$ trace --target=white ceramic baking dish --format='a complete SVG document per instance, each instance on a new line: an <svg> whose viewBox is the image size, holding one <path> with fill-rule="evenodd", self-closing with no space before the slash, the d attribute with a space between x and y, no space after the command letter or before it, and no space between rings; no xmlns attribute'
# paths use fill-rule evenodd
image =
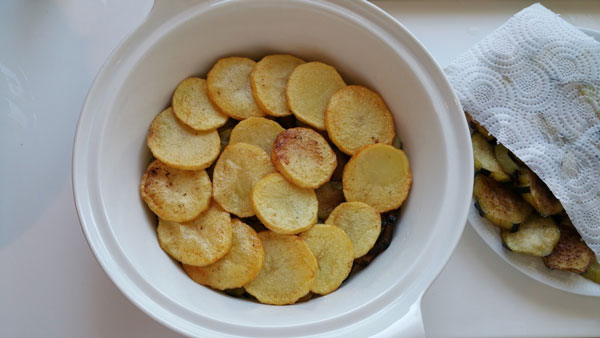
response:
<svg viewBox="0 0 600 338"><path fill-rule="evenodd" d="M471 198L473 166L469 133L459 104L440 68L414 37L389 15L368 2L338 0L326 1L186 1L156 1L146 21L117 48L99 72L83 107L76 135L73 156L73 183L76 204L84 233L97 260L120 290L138 307L163 324L183 334L206 337L241 336L263 337L280 336L396 336L401 333L407 336L424 335L419 308L421 297L448 260L462 232ZM258 59L268 53L292 53L306 60L319 60L335 65L348 83L366 85L382 94L395 116L396 128L411 162L414 181L409 198L405 204L390 247L359 274L349 280L336 292L304 303L290 306L269 306L227 296L196 284L158 246L155 232L156 220L145 206L138 193L138 184L151 155L145 144L147 128L155 115L169 105L172 91L181 80L190 75L203 76L220 56L241 55Z"/></svg>

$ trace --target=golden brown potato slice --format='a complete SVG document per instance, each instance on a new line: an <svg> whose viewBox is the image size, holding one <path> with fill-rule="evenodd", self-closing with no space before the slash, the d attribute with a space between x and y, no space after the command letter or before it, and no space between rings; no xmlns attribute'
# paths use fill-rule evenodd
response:
<svg viewBox="0 0 600 338"><path fill-rule="evenodd" d="M321 130L325 130L324 114L329 100L334 93L347 85L334 67L320 62L309 62L296 67L290 76L286 89L286 95L289 108L297 119L313 127Z"/></svg>
<svg viewBox="0 0 600 338"><path fill-rule="evenodd" d="M292 55L278 55L267 55L256 64L250 76L250 82L253 94L259 107L269 115L279 117L292 114L287 105L285 91L288 79L294 69L299 65L304 63L304 61Z"/></svg>
<svg viewBox="0 0 600 338"><path fill-rule="evenodd" d="M239 217L249 217L254 215L250 200L250 194L252 189L257 182L267 174L276 172L267 154L260 148L256 146L244 143L237 143L226 147L216 164L213 173L213 198L227 211Z"/></svg>
<svg viewBox="0 0 600 338"><path fill-rule="evenodd" d="M336 155L327 142L323 137L312 129L304 128L291 128L279 134L276 138L274 147L271 153L271 159L276 168L285 178L299 187L310 188L317 188L329 180L337 165Z"/></svg>
<svg viewBox="0 0 600 338"><path fill-rule="evenodd" d="M196 130L205 131L216 129L224 125L228 119L228 116L221 113L210 101L208 97L207 90L206 80L195 77L191 77L184 80L179 84L174 93L172 99L172 108L174 113L179 120L188 126Z"/></svg>
<svg viewBox="0 0 600 338"><path fill-rule="evenodd" d="M232 245L227 254L213 264L201 267L183 264L183 267L187 274L197 283L221 290L237 288L241 288L255 278L262 268L264 260L264 251L260 240L256 232L249 226L237 219L232 219L231 223L233 236L232 239Z"/></svg>
<svg viewBox="0 0 600 338"><path fill-rule="evenodd" d="M258 234L264 248L265 254L264 266L256 278L245 286L246 291L257 298L261 303L277 305L293 304L308 293L313 285L317 269L317 263L316 259L306 244L300 237L293 235L278 234L270 231L265 231Z"/></svg>
<svg viewBox="0 0 600 338"><path fill-rule="evenodd" d="M197 266L203 266L211 264L217 261L227 253L231 247L232 241L232 233L231 222L229 213L225 212L219 205L213 202L209 208L192 221L184 223L180 223L159 219L159 224L157 230L159 243L162 249L175 259L185 264Z"/></svg>
<svg viewBox="0 0 600 338"><path fill-rule="evenodd" d="M576 273L582 273L586 271L593 260L594 256L593 252L586 244L574 228L570 228L560 227L560 238L551 254L543 258L545 264L548 268L557 270L570 271Z"/></svg>
<svg viewBox="0 0 600 338"><path fill-rule="evenodd" d="M220 150L220 139L216 130L208 131L196 131L181 123L175 116L171 108L168 108L158 115L151 123L147 137L147 144L154 156L162 162L172 167L189 170L206 169L218 157Z"/></svg>
<svg viewBox="0 0 600 338"><path fill-rule="evenodd" d="M208 95L210 99L218 108L223 113L235 119L240 120L250 117L258 117L266 115L259 107L254 99L250 84L250 74L255 66L256 62L248 58L240 57L226 57L218 60L209 72L207 76L207 81Z"/></svg>
<svg viewBox="0 0 600 338"><path fill-rule="evenodd" d="M307 231L300 234L300 236L305 242L317 260L318 266L314 283L311 289L311 292L323 295L330 293L336 290L347 277L351 270L354 258L354 252L352 243L344 231L338 227L332 225L318 224Z"/></svg>
<svg viewBox="0 0 600 338"><path fill-rule="evenodd" d="M368 204L380 213L392 210L400 207L408 195L412 180L412 176L408 159L403 151L390 145L378 143L366 146L356 153L345 166L343 174L343 191L347 201L358 201Z"/></svg>
<svg viewBox="0 0 600 338"><path fill-rule="evenodd" d="M563 207L559 200L555 197L543 181L532 171L527 168L522 168L518 173L519 186L518 190L525 201L532 205L542 216L548 216L557 214L563 211Z"/></svg>
<svg viewBox="0 0 600 338"><path fill-rule="evenodd" d="M141 196L155 214L163 219L178 222L184 222L192 220L209 207L212 192L212 188L210 180L205 170L183 170L172 168L157 160L156 160L148 166L146 171L143 176L140 187Z"/></svg>
<svg viewBox="0 0 600 338"><path fill-rule="evenodd" d="M330 181L315 190L317 197L319 205L318 210L318 217L320 220L324 220L328 218L332 210L333 210L340 204L344 201L344 197L342 187L342 183L338 181Z"/></svg>
<svg viewBox="0 0 600 338"><path fill-rule="evenodd" d="M256 215L265 226L271 230L283 234L295 234L306 230L316 223L317 219L318 205L318 201L314 190L295 186L278 173L273 173L267 175L257 182L251 193L251 203Z"/></svg>
<svg viewBox="0 0 600 338"><path fill-rule="evenodd" d="M235 126L231 132L229 143L231 144L240 143L245 143L255 145L264 150L267 154L271 154L271 150L273 149L275 140L279 134L285 130L277 122L265 118L255 117L251 117L240 122Z"/></svg>
<svg viewBox="0 0 600 338"><path fill-rule="evenodd" d="M381 231L381 216L373 207L361 202L346 202L341 204L332 211L325 223L339 227L346 233L353 246L354 254L354 258L358 258L368 253L377 240Z"/></svg>
<svg viewBox="0 0 600 338"><path fill-rule="evenodd" d="M505 230L513 230L517 229L518 225L526 220L532 212L531 206L524 201L519 195L512 190L510 186L504 185L487 176L481 174L477 174L474 179L473 195L477 201L476 206L478 208L480 215L486 218L493 224Z"/></svg>
<svg viewBox="0 0 600 338"><path fill-rule="evenodd" d="M379 94L363 86L351 85L337 91L330 99L325 112L325 125L329 136L333 143L342 151L347 154L352 155L366 145L378 143L392 144L395 135L394 120L392 114Z"/></svg>
<svg viewBox="0 0 600 338"><path fill-rule="evenodd" d="M507 230L502 230L501 235L503 242L511 251L528 254L535 256L542 257L549 255L553 250L557 243L560 237L560 232L553 219L549 217L542 217L533 215L521 224L516 232L511 232Z"/></svg>

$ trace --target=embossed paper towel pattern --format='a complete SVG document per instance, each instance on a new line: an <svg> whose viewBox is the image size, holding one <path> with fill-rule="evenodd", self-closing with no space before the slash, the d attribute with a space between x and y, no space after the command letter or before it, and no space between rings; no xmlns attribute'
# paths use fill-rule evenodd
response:
<svg viewBox="0 0 600 338"><path fill-rule="evenodd" d="M453 62L446 70L448 76L464 108L468 112L542 179L561 202L582 237L600 260L600 44L541 5L535 4L518 13L498 29Z"/></svg>

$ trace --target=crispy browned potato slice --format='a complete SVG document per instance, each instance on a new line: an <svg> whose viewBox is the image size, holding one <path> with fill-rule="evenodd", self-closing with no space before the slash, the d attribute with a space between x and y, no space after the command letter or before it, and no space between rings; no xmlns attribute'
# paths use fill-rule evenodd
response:
<svg viewBox="0 0 600 338"><path fill-rule="evenodd" d="M271 153L271 159L276 168L285 178L299 187L310 188L317 188L329 180L337 165L336 155L327 142L323 137L312 129L304 128L291 128L279 134L276 138L274 147Z"/></svg>
<svg viewBox="0 0 600 338"><path fill-rule="evenodd" d="M332 210L333 210L340 204L344 201L344 197L342 187L342 183L338 181L330 181L315 190L317 197L319 205L318 210L318 219L324 220L328 218Z"/></svg>
<svg viewBox="0 0 600 338"><path fill-rule="evenodd" d="M289 108L297 119L311 126L320 130L325 130L324 114L329 100L333 94L346 85L342 78L334 67L320 62L309 62L296 67L289 78L286 89L286 95Z"/></svg>
<svg viewBox="0 0 600 338"><path fill-rule="evenodd" d="M255 66L256 62L248 58L240 57L226 57L218 60L209 72L207 76L207 81L208 95L210 99L218 108L223 113L235 119L240 120L250 117L258 117L266 115L259 107L254 99L250 84L250 74Z"/></svg>
<svg viewBox="0 0 600 338"><path fill-rule="evenodd" d="M526 220L532 212L532 208L516 193L508 186L502 184L487 176L480 174L476 174L474 182L473 194L477 202L476 207L479 209L480 215L487 219L493 224L505 230L514 230L518 225Z"/></svg>
<svg viewBox="0 0 600 338"><path fill-rule="evenodd" d="M545 264L548 268L557 270L570 271L576 273L582 273L586 271L594 258L594 253L581 238L575 229L572 228L560 227L560 238L551 254L543 258Z"/></svg>
<svg viewBox="0 0 600 338"><path fill-rule="evenodd" d="M408 159L403 151L389 145L379 143L366 146L359 151L349 160L344 169L343 176L343 191L347 201L358 201L368 204L380 213L392 210L400 207L407 197L411 186L412 178Z"/></svg>
<svg viewBox="0 0 600 338"><path fill-rule="evenodd" d="M273 148L275 140L279 134L285 130L275 121L259 117L251 117L240 122L234 127L231 133L229 142L230 144L241 143L246 143L258 146L270 155Z"/></svg>
<svg viewBox="0 0 600 338"><path fill-rule="evenodd" d="M237 288L241 288L255 278L262 268L264 260L264 251L260 240L256 232L249 226L238 219L232 219L232 245L227 254L213 264L201 267L183 264L183 267L187 274L197 283L221 290Z"/></svg>
<svg viewBox="0 0 600 338"><path fill-rule="evenodd" d="M231 222L229 213L225 212L219 205L213 202L209 208L192 221L184 223L180 223L164 220L159 218L159 224L157 230L159 243L162 249L175 259L185 264L197 266L203 266L214 263L226 254L231 247L232 241L232 233Z"/></svg>
<svg viewBox="0 0 600 338"><path fill-rule="evenodd" d="M346 202L341 204L332 211L325 223L339 227L347 234L353 246L354 254L354 258L358 258L367 254L374 245L378 238L381 231L381 216L373 207L361 202Z"/></svg>
<svg viewBox="0 0 600 338"><path fill-rule="evenodd" d="M294 69L299 65L304 63L304 61L292 55L283 55L277 54L266 56L256 64L250 76L250 82L253 94L259 107L269 115L278 117L285 116L292 114L287 105L285 91L288 79Z"/></svg>
<svg viewBox="0 0 600 338"><path fill-rule="evenodd" d="M257 277L245 286L246 291L257 298L261 303L277 305L293 304L309 292L314 282L317 269L317 260L306 244L300 237L293 235L278 234L271 231L265 231L258 234L265 251L264 265Z"/></svg>
<svg viewBox="0 0 600 338"><path fill-rule="evenodd" d="M501 235L504 244L512 251L542 257L549 255L553 250L557 243L560 237L560 232L553 219L549 217L541 217L537 215L533 215L521 224L516 232L511 232L507 230L502 230Z"/></svg>
<svg viewBox="0 0 600 338"><path fill-rule="evenodd" d="M314 190L295 186L278 173L273 173L267 175L257 182L251 193L251 203L256 215L265 226L271 230L283 234L294 234L299 233L308 229L317 222L318 201Z"/></svg>
<svg viewBox="0 0 600 338"><path fill-rule="evenodd" d="M251 190L258 181L267 174L276 172L267 154L260 148L256 146L244 143L235 143L227 146L220 157L215 166L213 174L213 198L227 211L239 217L249 217L254 215L250 199Z"/></svg>
<svg viewBox="0 0 600 338"><path fill-rule="evenodd" d="M147 144L154 156L162 162L172 167L189 170L206 169L218 157L220 150L220 141L219 136L216 130L208 131L196 131L182 124L174 115L170 107L158 115L151 123L147 137Z"/></svg>
<svg viewBox="0 0 600 338"><path fill-rule="evenodd" d="M299 235L305 242L317 260L318 266L314 283L311 289L313 293L324 295L335 291L347 277L351 270L354 258L354 252L352 243L344 231L338 227L332 225L318 224Z"/></svg>
<svg viewBox="0 0 600 338"><path fill-rule="evenodd" d="M161 218L167 220L178 222L184 222L192 220L209 207L212 192L212 188L210 180L205 170L183 170L172 168L157 160L156 160L148 166L146 171L143 176L140 187L141 196L153 212Z"/></svg>
<svg viewBox="0 0 600 338"><path fill-rule="evenodd" d="M195 77L191 77L184 80L179 84L174 93L172 99L172 108L174 113L179 120L188 126L196 130L203 131L212 130L221 127L226 123L228 116L221 113L210 101L208 97L207 90L206 80Z"/></svg>
<svg viewBox="0 0 600 338"><path fill-rule="evenodd" d="M392 144L395 134L394 122L392 114L379 94L363 86L351 85L337 91L330 99L325 112L325 125L329 136L333 143L342 151L347 154L352 155L366 145L378 143Z"/></svg>
<svg viewBox="0 0 600 338"><path fill-rule="evenodd" d="M532 171L527 168L522 168L518 173L518 177L520 185L518 189L523 199L533 206L542 216L548 216L557 214L563 211L563 207L559 200L555 197L543 181Z"/></svg>

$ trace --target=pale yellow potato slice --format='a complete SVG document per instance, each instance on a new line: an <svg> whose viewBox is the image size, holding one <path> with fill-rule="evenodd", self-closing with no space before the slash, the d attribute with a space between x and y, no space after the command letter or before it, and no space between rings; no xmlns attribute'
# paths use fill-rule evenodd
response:
<svg viewBox="0 0 600 338"><path fill-rule="evenodd" d="M342 78L335 68L329 65L319 62L309 62L296 67L289 78L286 89L286 96L289 108L297 119L319 130L325 130L324 114L329 100L334 93L346 86Z"/></svg>
<svg viewBox="0 0 600 338"><path fill-rule="evenodd" d="M264 150L268 154L270 154L273 148L275 140L279 134L285 130L275 121L259 117L251 117L240 122L235 126L231 132L229 143L231 144L240 143L245 143L255 145Z"/></svg>
<svg viewBox="0 0 600 338"><path fill-rule="evenodd" d="M213 130L222 126L226 123L228 116L221 113L212 103L208 98L206 80L195 77L191 77L184 80L179 84L174 93L172 99L172 108L175 115L179 120L188 126L196 130L203 131Z"/></svg>
<svg viewBox="0 0 600 338"><path fill-rule="evenodd" d="M212 186L206 170L183 170L170 167L155 159L147 168L143 176L140 186L140 190L142 198L156 215L163 219L178 222L184 222L192 220L209 207L212 191Z"/></svg>
<svg viewBox="0 0 600 338"><path fill-rule="evenodd" d="M317 222L318 201L314 190L295 186L278 173L272 173L264 177L256 183L250 195L252 206L258 218L266 227L275 232L285 234L294 234L299 233L308 229Z"/></svg>
<svg viewBox="0 0 600 338"><path fill-rule="evenodd" d="M159 222L157 230L158 238L161 248L171 256L182 263L197 266L203 266L211 264L217 261L227 253L231 247L232 243L232 231L230 215L226 212L217 204L213 202L210 207L195 219L189 222L181 223L164 220L159 218Z"/></svg>
<svg viewBox="0 0 600 338"><path fill-rule="evenodd" d="M218 60L209 72L207 76L207 81L208 95L210 99L218 108L222 113L238 120L242 120L251 117L258 117L266 115L259 107L254 99L250 84L250 74L254 68L256 62L248 58L240 57L226 57Z"/></svg>
<svg viewBox="0 0 600 338"><path fill-rule="evenodd" d="M390 145L378 143L366 146L359 151L349 160L344 169L343 176L343 189L346 200L363 202L371 206L378 212L382 213L400 207L407 197L411 186L412 178L408 159L403 151Z"/></svg>
<svg viewBox="0 0 600 338"><path fill-rule="evenodd" d="M302 297L309 293L314 282L317 269L317 260L306 244L299 236L280 234L269 231L263 231L258 234L265 251L264 265L257 277L245 286L246 291L257 298L261 303L277 305L293 304Z"/></svg>
<svg viewBox="0 0 600 338"><path fill-rule="evenodd" d="M196 131L180 122L175 116L171 108L168 108L158 115L151 123L147 137L147 144L154 156L162 162L172 167L189 170L205 169L211 165L214 160L218 157L220 150L220 139L217 130L207 131Z"/></svg>
<svg viewBox="0 0 600 338"><path fill-rule="evenodd" d="M288 79L294 69L299 65L304 63L304 61L292 55L283 55L277 54L266 56L256 64L250 76L250 83L254 97L259 107L269 115L277 117L286 116L292 114L288 107L285 92Z"/></svg>
<svg viewBox="0 0 600 338"><path fill-rule="evenodd" d="M317 260L318 268L314 283L311 288L311 292L323 295L330 293L336 290L347 277L351 270L354 259L354 252L352 243L344 231L340 228L332 225L316 224L309 230L300 234L300 236L305 242Z"/></svg>
<svg viewBox="0 0 600 338"><path fill-rule="evenodd" d="M257 182L266 175L275 171L268 155L260 148L256 146L244 143L235 143L227 146L216 163L213 173L213 198L227 211L239 217L249 217L255 214L252 208L250 200L250 194L252 189Z"/></svg>
<svg viewBox="0 0 600 338"><path fill-rule="evenodd" d="M325 114L325 125L329 136L333 143L342 151L347 154L352 155L364 146L376 143L392 144L395 134L394 122L392 114L379 94L363 86L351 85L337 91L330 99Z"/></svg>
<svg viewBox="0 0 600 338"><path fill-rule="evenodd" d="M318 133L312 129L304 128L291 128L279 134L275 141L275 145L271 153L271 160L279 172L289 181L300 187L315 189L327 182L331 177L337 165L337 160L336 155L325 139Z"/></svg>
<svg viewBox="0 0 600 338"><path fill-rule="evenodd" d="M262 268L264 261L264 250L261 242L256 232L249 226L238 219L232 219L231 223L233 236L232 239L232 245L227 254L213 264L201 267L183 264L183 267L187 274L197 283L221 290L238 288L242 287L254 279L258 274Z"/></svg>
<svg viewBox="0 0 600 338"><path fill-rule="evenodd" d="M354 258L358 258L363 256L368 253L370 249L374 246L381 232L381 216L377 211L365 203L359 202L346 202L341 204L332 211L325 223L339 227L345 232L353 246L354 254Z"/></svg>

